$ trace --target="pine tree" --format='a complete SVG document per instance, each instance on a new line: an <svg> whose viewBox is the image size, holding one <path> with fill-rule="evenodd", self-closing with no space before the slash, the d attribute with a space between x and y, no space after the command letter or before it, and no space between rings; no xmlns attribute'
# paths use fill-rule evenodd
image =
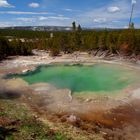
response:
<svg viewBox="0 0 140 140"><path fill-rule="evenodd" d="M76 31L76 24L75 20L72 24L72 27L73 31Z"/></svg>
<svg viewBox="0 0 140 140"><path fill-rule="evenodd" d="M77 28L77 31L81 32L82 30L80 23Z"/></svg>

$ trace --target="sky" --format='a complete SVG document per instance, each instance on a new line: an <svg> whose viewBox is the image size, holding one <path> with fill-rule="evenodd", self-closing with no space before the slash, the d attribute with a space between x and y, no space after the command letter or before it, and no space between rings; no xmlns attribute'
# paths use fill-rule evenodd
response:
<svg viewBox="0 0 140 140"><path fill-rule="evenodd" d="M133 21L135 24L135 28L140 28L140 0L0 0L0 27L11 26L71 26L72 21L76 21L76 23L81 25L82 27L95 28L127 28L128 26L130 15L132 4L134 5Z"/></svg>

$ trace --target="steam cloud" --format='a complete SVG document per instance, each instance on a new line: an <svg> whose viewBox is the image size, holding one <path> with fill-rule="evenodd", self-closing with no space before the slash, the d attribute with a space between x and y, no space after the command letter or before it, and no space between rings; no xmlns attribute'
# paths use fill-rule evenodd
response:
<svg viewBox="0 0 140 140"><path fill-rule="evenodd" d="M136 0L132 0L132 4L136 4L138 2Z"/></svg>

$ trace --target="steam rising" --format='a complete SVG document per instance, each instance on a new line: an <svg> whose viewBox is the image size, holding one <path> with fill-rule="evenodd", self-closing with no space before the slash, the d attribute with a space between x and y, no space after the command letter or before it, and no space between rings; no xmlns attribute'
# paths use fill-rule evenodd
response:
<svg viewBox="0 0 140 140"><path fill-rule="evenodd" d="M138 2L136 0L132 0L132 5L136 4Z"/></svg>
<svg viewBox="0 0 140 140"><path fill-rule="evenodd" d="M129 77L127 74L129 71L126 69L122 69L117 66L112 68L112 65L105 65L101 64L103 65L85 66L67 66L63 65L57 66L58 65L43 67L43 66L38 69L34 72L32 72L22 75L13 75L13 77L20 78L18 77L22 78L30 84L39 83L48 83L56 87L56 88L65 89L69 89L73 92L78 92L89 91L87 92L96 91L114 91L119 89L119 90L124 88L135 81L135 73L131 73Z"/></svg>

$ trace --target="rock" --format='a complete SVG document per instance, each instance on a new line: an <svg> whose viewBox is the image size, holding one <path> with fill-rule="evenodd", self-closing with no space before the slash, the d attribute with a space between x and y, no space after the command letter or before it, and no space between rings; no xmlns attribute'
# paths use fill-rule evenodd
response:
<svg viewBox="0 0 140 140"><path fill-rule="evenodd" d="M140 60L137 60L136 64L137 63L139 66L140 64Z"/></svg>
<svg viewBox="0 0 140 140"><path fill-rule="evenodd" d="M70 89L68 94L70 102L73 100L73 99Z"/></svg>
<svg viewBox="0 0 140 140"><path fill-rule="evenodd" d="M107 135L107 133L102 131L100 131L101 134L106 135Z"/></svg>
<svg viewBox="0 0 140 140"><path fill-rule="evenodd" d="M135 90L134 89L132 96L131 94L132 99L140 99L140 88L139 88Z"/></svg>
<svg viewBox="0 0 140 140"><path fill-rule="evenodd" d="M31 100L33 98L29 97L28 96L28 100Z"/></svg>
<svg viewBox="0 0 140 140"><path fill-rule="evenodd" d="M22 73L26 73L30 71L27 69L24 70L22 70Z"/></svg>
<svg viewBox="0 0 140 140"><path fill-rule="evenodd" d="M115 121L118 119L114 118L112 119Z"/></svg>
<svg viewBox="0 0 140 140"><path fill-rule="evenodd" d="M67 122L72 123L76 123L77 119L78 118L74 115L71 115L67 118Z"/></svg>
<svg viewBox="0 0 140 140"><path fill-rule="evenodd" d="M91 99L86 99L85 102L91 102L93 100Z"/></svg>

